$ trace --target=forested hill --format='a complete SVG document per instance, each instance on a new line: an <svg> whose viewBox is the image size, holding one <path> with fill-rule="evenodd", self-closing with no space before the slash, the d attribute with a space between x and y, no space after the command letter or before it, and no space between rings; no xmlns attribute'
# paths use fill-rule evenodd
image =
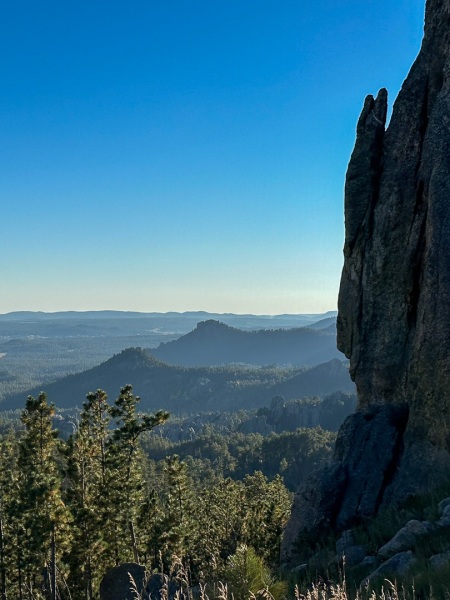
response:
<svg viewBox="0 0 450 600"><path fill-rule="evenodd" d="M232 363L242 363L256 365L302 365L313 366L337 358L342 360L344 356L336 349L336 339L335 318L330 318L316 328L268 329L253 331L246 331L232 327L216 320L201 321L193 331L175 340L161 343L152 353L158 358L171 364L186 366L205 366L224 365Z"/></svg>
<svg viewBox="0 0 450 600"><path fill-rule="evenodd" d="M115 398L120 387L128 383L133 384L135 393L142 398L140 409L146 411L154 411L161 408L178 413L187 413L209 410L233 410L266 406L274 396L281 395L287 399L318 395L323 396L336 391L355 391L346 366L336 359L309 369L304 367L290 368L269 368L239 366L191 368L172 366L155 359L148 351L131 347L98 366L78 374L68 376L43 387L51 401L61 408L81 406L85 399L86 393L100 388L106 390L111 398ZM1 409L22 408L28 393L35 396L42 390L37 388L8 398L0 405Z"/></svg>

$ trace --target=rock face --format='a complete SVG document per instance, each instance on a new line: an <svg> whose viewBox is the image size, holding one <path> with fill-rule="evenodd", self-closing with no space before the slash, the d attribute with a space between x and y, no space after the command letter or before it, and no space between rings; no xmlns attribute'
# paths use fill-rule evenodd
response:
<svg viewBox="0 0 450 600"><path fill-rule="evenodd" d="M298 532L309 531L324 522L343 530L363 518L375 514L381 506L397 502L412 494L426 490L450 477L450 0L427 0L424 38L420 52L395 103L390 124L386 130L387 92L381 89L376 99L367 96L357 127L357 139L347 172L345 192L345 258L339 296L338 347L350 360L350 373L358 392L358 412L347 418L338 435L334 468L340 475L334 488L335 504L326 503L328 515L318 514L315 526L297 516ZM308 514L306 494L300 489L296 502ZM329 485L320 484L317 489L329 492ZM290 550L286 542L283 549L285 559ZM287 537L295 537L291 530Z"/></svg>
<svg viewBox="0 0 450 600"><path fill-rule="evenodd" d="M357 128L357 139L348 169L345 194L346 233L344 251L345 260L339 296L338 345L350 360L350 373L357 386L359 410L365 412L376 406L406 406L408 413L406 422L399 422L400 446L391 466L392 476L378 491L379 501L388 503L437 483L449 473L450 422L450 129L450 1L428 0L426 9L425 34L421 50L404 84L394 107L391 121L386 132L387 93L382 89L376 99L367 97Z"/></svg>
<svg viewBox="0 0 450 600"><path fill-rule="evenodd" d="M427 521L411 520L395 534L395 536L378 550L378 555L382 558L387 558L400 552L414 549L415 545L420 541L420 538L437 530L439 526Z"/></svg>
<svg viewBox="0 0 450 600"><path fill-rule="evenodd" d="M450 371L450 206L448 201L450 188L450 2L440 0L429 0L427 4L425 34L421 50L396 101L391 121L385 132L387 94L383 89L375 100L368 96L358 123L356 145L348 168L345 198L346 232L344 252L345 260L339 297L338 346L350 360L350 370L357 387L360 409L375 405L407 403L410 409L405 442L416 436L445 450L449 447Z"/></svg>
<svg viewBox="0 0 450 600"><path fill-rule="evenodd" d="M405 552L401 552L393 556L374 571L362 582L360 587L364 589L372 580L389 577L395 580L397 577L403 577L417 564L417 560L411 551L407 551Z"/></svg>

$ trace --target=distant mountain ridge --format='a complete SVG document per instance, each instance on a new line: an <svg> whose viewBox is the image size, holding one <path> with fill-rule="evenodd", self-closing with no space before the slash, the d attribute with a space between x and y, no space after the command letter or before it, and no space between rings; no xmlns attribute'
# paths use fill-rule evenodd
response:
<svg viewBox="0 0 450 600"><path fill-rule="evenodd" d="M101 388L106 390L112 399L116 397L120 388L127 383L132 383L136 394L142 396L140 410L153 411L162 408L169 411L187 414L198 411L221 410L236 410L242 408L255 408L267 405L274 396L281 395L287 399L318 395L322 396L338 391L353 392L354 388L345 365L336 359L309 369L301 368L286 369L230 366L211 368L191 368L172 366L159 361L147 351L139 348L131 348L121 352L98 366L78 374L68 376L44 386L50 401L62 408L82 406L87 392ZM4 410L23 407L27 394L36 395L42 390L36 387L27 392L8 397L0 406Z"/></svg>
<svg viewBox="0 0 450 600"><path fill-rule="evenodd" d="M22 312L0 315L0 402L13 394L25 392L35 386L44 386L69 374L75 374L94 367L127 348L134 347L156 348L163 342L174 340L196 328L199 321L203 321L211 314L203 312L158 314L143 317L141 313L124 313L112 311L91 312L87 313L42 313ZM228 314L223 316L231 330L236 324L240 326L234 337L241 337L240 344L249 339L252 344L244 344L248 351L243 356L242 349L215 357L213 361L201 360L194 362L180 360L180 364L195 364L199 366L232 362L262 365L267 364L311 364L325 362L338 355L335 345L335 316L329 316L314 322L317 315L288 315L260 317ZM262 329L287 331L304 323L307 317L309 328L322 327L331 318L331 330L321 329L322 333L332 333L332 338L320 340L331 352L321 353L310 360L301 360L300 351L294 349L296 356L289 355L288 349L292 344L292 334L272 334L272 342L260 333L254 337L244 336L248 332ZM280 347L279 356L267 349L278 335L279 344L274 342L273 348ZM172 364L178 362L164 355L163 360ZM265 353L259 353L259 345L266 348ZM310 350L314 350L314 344L307 343ZM261 344L255 342L263 337L265 341ZM210 354L211 348L205 353Z"/></svg>
<svg viewBox="0 0 450 600"><path fill-rule="evenodd" d="M47 319L70 318L127 318L134 317L138 318L147 317L168 317L173 316L198 318L205 317L234 317L241 318L250 317L270 319L285 318L293 318L302 317L312 322L337 315L337 311L329 311L325 313L287 313L276 315L256 315L249 313L210 313L206 311L190 311L178 312L174 311L164 312L149 312L127 311L105 310L100 310L96 311L59 311L55 312L33 311L16 311L0 314L0 321L4 320L23 319Z"/></svg>
<svg viewBox="0 0 450 600"><path fill-rule="evenodd" d="M156 357L168 363L184 366L213 366L240 363L255 365L298 365L313 366L336 358L341 360L345 357L336 349L335 317L330 317L313 324L311 328L273 329L263 329L252 331L241 330L216 320L210 320L199 322L194 330L177 339L162 343L151 353Z"/></svg>
<svg viewBox="0 0 450 600"><path fill-rule="evenodd" d="M309 328L321 330L331 330L333 327L336 328L336 323L337 319L336 316L332 316L321 319L317 322L307 326L309 327Z"/></svg>
<svg viewBox="0 0 450 600"><path fill-rule="evenodd" d="M156 313L147 313L116 311L89 311L83 312L71 311L51 313L24 311L0 314L0 337L26 337L31 335L45 337L64 337L121 336L159 334L160 339L168 335L182 335L192 330L198 322L212 319L219 320L231 326L247 330L274 328L288 328L308 326L330 316L335 317L337 312L318 314L303 314L259 315L226 313L222 314L199 311Z"/></svg>

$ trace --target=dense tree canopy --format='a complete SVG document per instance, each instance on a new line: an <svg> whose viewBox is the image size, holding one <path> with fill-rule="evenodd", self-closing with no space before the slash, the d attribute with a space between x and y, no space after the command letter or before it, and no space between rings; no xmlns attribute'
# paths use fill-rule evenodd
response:
<svg viewBox="0 0 450 600"><path fill-rule="evenodd" d="M331 439L321 430L293 432L292 436L274 435L264 439L261 435L236 434L227 438L213 429L186 445L176 446L153 432L169 418L164 410L150 416L138 413L139 399L129 385L123 387L114 403L110 403L105 392L100 390L88 394L82 409L71 421L73 432L61 438L55 428L55 409L42 392L37 398L29 397L21 417L21 427L0 434L0 600L94 600L98 598L100 581L107 569L124 562L136 561L150 569L168 568L176 555L185 565L194 581L223 577L229 566L229 557L248 547L262 562L277 567L281 534L290 512L291 496L279 474L280 466L287 472L290 462L290 442L305 444L297 471L310 468L326 456Z"/></svg>

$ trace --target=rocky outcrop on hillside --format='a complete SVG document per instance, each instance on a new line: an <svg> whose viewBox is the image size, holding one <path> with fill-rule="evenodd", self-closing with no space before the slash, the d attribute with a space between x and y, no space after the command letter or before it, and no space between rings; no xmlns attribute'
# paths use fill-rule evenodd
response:
<svg viewBox="0 0 450 600"><path fill-rule="evenodd" d="M367 96L358 124L356 144L348 167L345 192L345 259L339 296L338 347L350 360L350 373L357 386L358 410L346 420L339 434L332 469L338 474L335 485L319 483L312 494L308 481L298 495L287 537L291 539L301 531L313 531L319 525L343 529L363 518L373 515L382 507L439 484L450 475L450 171L450 0L427 0L425 32L421 50L395 103L389 127L385 129L387 110L387 91L382 89L376 98ZM322 503L325 509L316 513L314 522L305 520L301 513L310 515L312 497L316 507ZM333 502L320 496L324 493L334 496ZM289 555L289 543L285 539L284 554Z"/></svg>
<svg viewBox="0 0 450 600"><path fill-rule="evenodd" d="M174 418L155 429L155 434L162 436L173 443L190 441L212 427L217 433L226 434L237 432L248 434L256 433L265 436L287 432L294 432L299 428L313 428L318 427L331 431L337 431L347 416L355 410L356 402L356 394L336 392L323 398L318 397L287 400L282 396L275 396L270 402L269 406L247 411L242 409L237 412L202 412L184 417ZM63 425L65 432L73 433L73 419L57 420L57 426L60 433Z"/></svg>
<svg viewBox="0 0 450 600"><path fill-rule="evenodd" d="M347 580L359 585L359 590L367 594L368 586L372 590L386 585L387 581L401 581L406 588L416 580L425 570L432 581L438 582L441 576L445 582L445 571L450 567L450 497L445 497L437 506L430 496L431 504L422 506L421 511L428 514L430 519L424 520L415 518L407 520L407 509L397 514L398 522L396 528L393 521L384 520L384 526L372 529L372 535L363 527L345 530L337 538L335 544L331 542L307 558L303 546L302 563L294 568L292 572L296 573L316 571L323 572L337 567L345 571ZM436 597L441 597L441 592L433 588Z"/></svg>

